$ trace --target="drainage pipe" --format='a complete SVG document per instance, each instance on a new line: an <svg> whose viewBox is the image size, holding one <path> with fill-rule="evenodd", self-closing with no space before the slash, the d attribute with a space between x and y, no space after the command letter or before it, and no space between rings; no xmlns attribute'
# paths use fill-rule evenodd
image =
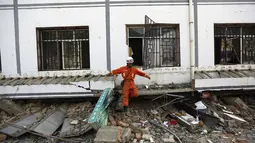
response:
<svg viewBox="0 0 255 143"><path fill-rule="evenodd" d="M194 55L195 57L195 53L194 46L195 48L194 37L194 19L193 4L193 0L189 0L189 31L190 47L190 79L192 84L194 81L194 72L195 64L195 60ZM194 86L193 84L192 86Z"/></svg>

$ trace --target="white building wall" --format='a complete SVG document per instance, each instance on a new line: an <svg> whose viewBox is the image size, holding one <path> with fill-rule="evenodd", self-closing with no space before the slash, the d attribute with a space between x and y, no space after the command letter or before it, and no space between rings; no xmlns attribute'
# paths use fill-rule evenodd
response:
<svg viewBox="0 0 255 143"><path fill-rule="evenodd" d="M13 4L13 0L1 0L0 3L0 5L8 5Z"/></svg>
<svg viewBox="0 0 255 143"><path fill-rule="evenodd" d="M22 5L19 8L19 26L21 69L22 75L31 76L46 75L46 72L38 72L37 57L36 32L36 27L82 26L89 26L90 44L90 52L91 70L95 73L105 73L107 64L106 61L106 43L105 8L104 4L100 4L101 0L90 0L85 2L82 0L23 0L18 3ZM113 69L125 65L125 60L128 55L128 47L126 44L126 24L144 24L144 16L147 15L156 22L161 23L179 24L180 34L180 45L181 67L163 68L151 69L146 71L152 78L151 82L138 76L136 79L136 84L151 84L155 82L159 84L180 83L186 83L190 82L189 68L190 64L189 35L189 20L188 5L184 4L151 6L118 6L112 4L110 8L111 60L111 68ZM255 4L244 4L240 5L239 3L227 5L214 5L206 3L204 4L199 3L198 8L198 41L199 51L198 49L199 68L203 68L214 67L214 23L255 23ZM2 66L2 74L8 76L17 74L17 68L15 46L15 40L14 25L13 10L6 10L0 9L0 42ZM79 74L90 71L60 71L48 72L51 75L58 75ZM45 6L44 3L60 3L60 6ZM0 5L13 4L6 0L0 1ZM84 4L88 2L100 2L97 4ZM70 1L69 5L62 4ZM101 7L87 7L96 5ZM78 2L79 6L74 4ZM119 77L117 83L121 80ZM36 4L36 6L31 5Z"/></svg>
<svg viewBox="0 0 255 143"><path fill-rule="evenodd" d="M21 0L23 1L19 0L19 4L42 4L49 3L47 4L52 3L50 4L57 3L79 3L84 2L82 3L87 2L102 2L102 0L89 0L83 1L85 0ZM7 1L11 1L9 0L4 0Z"/></svg>
<svg viewBox="0 0 255 143"><path fill-rule="evenodd" d="M111 15L110 20L111 24L111 51L112 67L113 69L117 68L126 64L125 61L128 56L128 46L126 43L126 25L131 24L144 24L145 20L145 15L149 16L153 20L158 23L179 24L180 34L180 45L181 67L163 68L154 69L150 70L145 70L152 78L151 82L146 79L144 81L143 78L139 77L136 78L136 84L151 84L155 82L162 84L166 84L174 82L175 83L189 82L189 76L188 72L178 73L178 69L182 68L183 69L189 68L190 63L189 60L189 28L188 5L178 6L139 6L133 7L129 6L119 7L111 7ZM121 80L120 76L117 80Z"/></svg>
<svg viewBox="0 0 255 143"><path fill-rule="evenodd" d="M214 67L214 24L217 23L230 23L228 24L235 23L255 23L255 4L243 4L241 5L237 3L236 5L199 5L198 8L198 43L199 51L198 49L199 54L198 59L199 57L199 68L205 67L203 68L211 67L209 66Z"/></svg>
<svg viewBox="0 0 255 143"><path fill-rule="evenodd" d="M2 68L2 74L7 75L16 74L17 72L16 56L15 43L15 39L14 20L13 16L14 14L13 10L3 10L5 11L0 11L0 44Z"/></svg>
<svg viewBox="0 0 255 143"><path fill-rule="evenodd" d="M62 9L54 8L50 9L23 9L19 11L20 20L19 24L20 30L20 42L21 64L21 70L23 74L35 74L38 72L37 57L37 52L36 29L38 27L50 27L73 26L89 26L90 54L90 60L91 70L96 71L106 71L106 58L105 25L105 13L104 15L105 8L60 8Z"/></svg>

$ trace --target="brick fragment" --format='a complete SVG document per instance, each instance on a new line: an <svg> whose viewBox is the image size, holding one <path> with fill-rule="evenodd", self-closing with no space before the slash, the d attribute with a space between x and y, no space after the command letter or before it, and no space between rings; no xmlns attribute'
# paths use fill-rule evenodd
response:
<svg viewBox="0 0 255 143"><path fill-rule="evenodd" d="M0 142L5 141L7 137L5 134L0 134Z"/></svg>

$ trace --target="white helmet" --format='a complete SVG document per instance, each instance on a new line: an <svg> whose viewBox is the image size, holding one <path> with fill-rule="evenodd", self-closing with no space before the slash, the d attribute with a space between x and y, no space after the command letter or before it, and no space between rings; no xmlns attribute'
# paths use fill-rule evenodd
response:
<svg viewBox="0 0 255 143"><path fill-rule="evenodd" d="M134 61L132 57L128 57L126 61L128 63L133 63Z"/></svg>

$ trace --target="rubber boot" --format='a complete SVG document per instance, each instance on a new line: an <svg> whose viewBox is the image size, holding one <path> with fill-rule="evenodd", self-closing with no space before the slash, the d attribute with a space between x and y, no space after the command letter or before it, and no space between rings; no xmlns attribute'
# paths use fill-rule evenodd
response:
<svg viewBox="0 0 255 143"><path fill-rule="evenodd" d="M127 106L123 106L123 112L128 112L128 107Z"/></svg>

